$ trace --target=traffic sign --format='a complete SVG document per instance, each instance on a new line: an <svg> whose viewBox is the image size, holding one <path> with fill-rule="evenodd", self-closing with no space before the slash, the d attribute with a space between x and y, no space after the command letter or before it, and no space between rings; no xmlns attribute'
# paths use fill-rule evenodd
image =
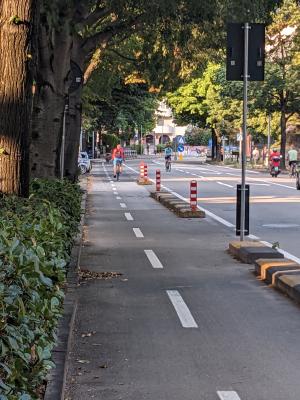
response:
<svg viewBox="0 0 300 400"><path fill-rule="evenodd" d="M176 137L178 145L179 144L184 144L185 142L185 141L184 137L179 135L179 136Z"/></svg>
<svg viewBox="0 0 300 400"><path fill-rule="evenodd" d="M184 147L183 144L179 144L177 148L178 153L179 152L183 152L184 151Z"/></svg>

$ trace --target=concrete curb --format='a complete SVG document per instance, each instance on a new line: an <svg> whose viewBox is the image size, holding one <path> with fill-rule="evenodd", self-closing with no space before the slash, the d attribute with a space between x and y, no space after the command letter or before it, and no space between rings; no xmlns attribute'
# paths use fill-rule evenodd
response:
<svg viewBox="0 0 300 400"><path fill-rule="evenodd" d="M154 183L150 181L149 178L138 178L137 180L137 184L140 185L151 185Z"/></svg>
<svg viewBox="0 0 300 400"><path fill-rule="evenodd" d="M280 276L275 279L275 287L285 294L297 303L300 304L300 274L298 271L298 274L292 275L285 275L285 274Z"/></svg>
<svg viewBox="0 0 300 400"><path fill-rule="evenodd" d="M81 206L82 214L79 226L79 231L75 239L71 254L66 278L67 284L66 292L63 307L63 315L59 322L57 332L57 342L55 347L52 352L52 360L56 366L49 373L47 379L47 383L44 400L64 400L64 394L68 369L67 365L68 355L70 350L71 334L73 330L77 308L77 300L75 296L75 289L78 284L78 270L82 244L83 233L83 229L85 218L86 203L87 199L86 184L86 180L85 178L81 185L84 191L82 198Z"/></svg>
<svg viewBox="0 0 300 400"><path fill-rule="evenodd" d="M277 289L285 294L293 300L300 304L300 264L299 264L292 260L284 258L282 254L258 241L246 241L242 242L234 241L229 243L229 247L228 250L231 255L241 261L248 264L254 264L255 269L255 273L261 280Z"/></svg>
<svg viewBox="0 0 300 400"><path fill-rule="evenodd" d="M150 196L156 200L175 213L178 217L183 218L205 218L205 212L198 209L193 211L187 203L179 199L175 196L170 193L160 191L162 192L150 192Z"/></svg>

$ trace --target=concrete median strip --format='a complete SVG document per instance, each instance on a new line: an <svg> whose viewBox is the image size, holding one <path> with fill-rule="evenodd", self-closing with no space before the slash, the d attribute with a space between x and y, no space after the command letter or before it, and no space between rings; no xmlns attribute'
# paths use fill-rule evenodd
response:
<svg viewBox="0 0 300 400"><path fill-rule="evenodd" d="M151 192L150 196L158 201L166 207L174 212L178 216L182 218L205 218L205 212L199 209L195 210L191 210L191 209L188 203L183 201L177 197L167 192Z"/></svg>
<svg viewBox="0 0 300 400"><path fill-rule="evenodd" d="M229 253L242 262L249 264L254 264L256 275L267 284L270 284L277 289L284 293L296 302L300 304L300 264L289 258L284 258L283 254L259 241L245 241L241 242L237 241L229 242Z"/></svg>

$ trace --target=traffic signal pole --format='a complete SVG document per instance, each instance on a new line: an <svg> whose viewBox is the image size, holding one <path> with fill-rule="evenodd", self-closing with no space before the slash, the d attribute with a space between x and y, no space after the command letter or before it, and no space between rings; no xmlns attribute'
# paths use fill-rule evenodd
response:
<svg viewBox="0 0 300 400"><path fill-rule="evenodd" d="M245 231L245 213L246 207L245 203L246 177L246 153L247 131L247 125L248 103L248 81L249 77L248 72L249 45L249 30L250 28L249 23L244 23L244 58L243 81L243 121L242 144L242 155L241 159L242 161L241 184L241 203L240 226L240 241L244 241Z"/></svg>

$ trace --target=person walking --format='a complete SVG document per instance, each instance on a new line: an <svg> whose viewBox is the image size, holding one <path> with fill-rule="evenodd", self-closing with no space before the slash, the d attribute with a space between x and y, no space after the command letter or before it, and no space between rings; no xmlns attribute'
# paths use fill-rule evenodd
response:
<svg viewBox="0 0 300 400"><path fill-rule="evenodd" d="M260 155L259 151L257 147L256 146L253 150L252 155L254 166L256 166L259 159Z"/></svg>

